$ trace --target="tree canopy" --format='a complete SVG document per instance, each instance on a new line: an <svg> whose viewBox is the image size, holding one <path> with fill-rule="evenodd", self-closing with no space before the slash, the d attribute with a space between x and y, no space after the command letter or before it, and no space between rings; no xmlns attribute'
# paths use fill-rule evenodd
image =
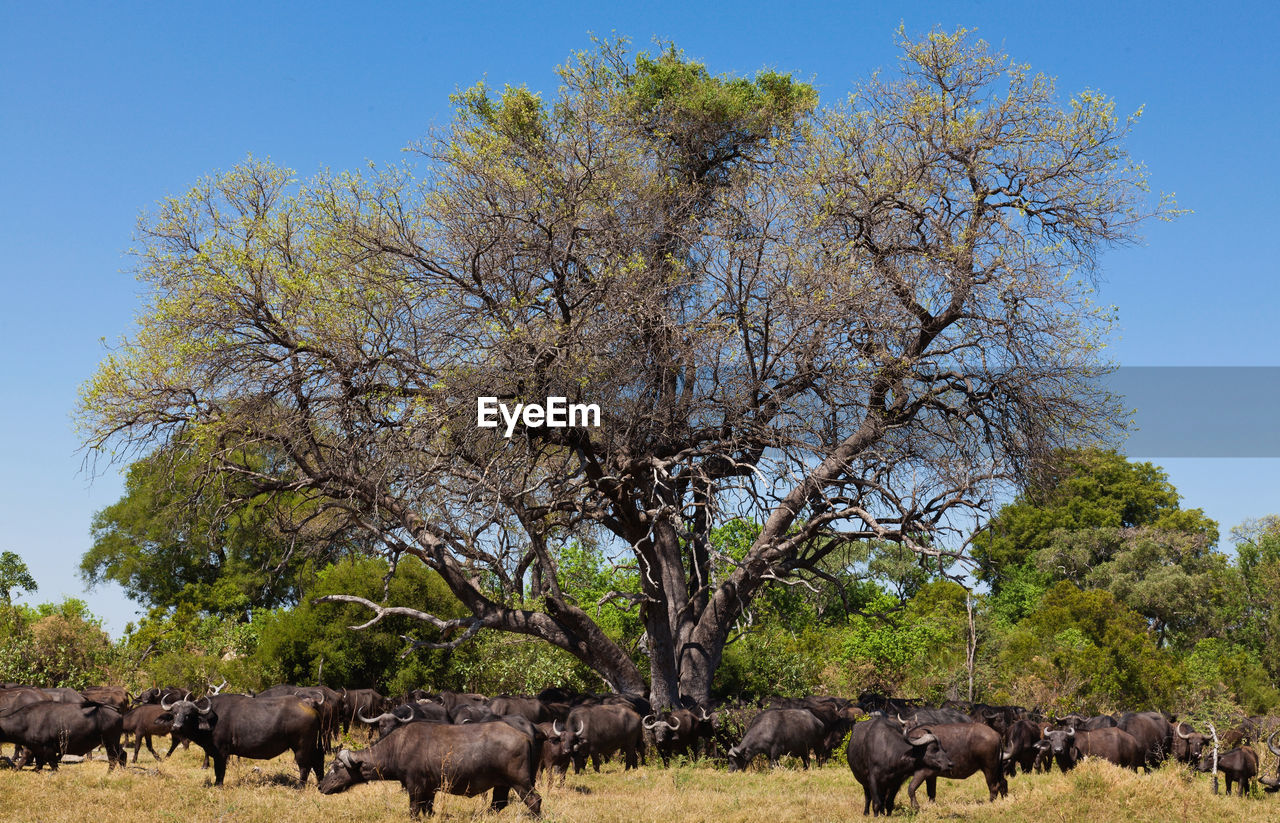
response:
<svg viewBox="0 0 1280 823"><path fill-rule="evenodd" d="M3 598L6 606L12 605L11 594L14 590L21 590L31 593L37 592L38 587L25 562L15 552L5 551L0 554L0 594Z"/></svg>
<svg viewBox="0 0 1280 823"><path fill-rule="evenodd" d="M874 539L937 555L988 501L995 482L1019 482L1053 450L1108 435L1119 409L1091 383L1111 315L1089 301L1089 278L1104 247L1132 240L1143 218L1170 213L1166 200L1150 204L1143 172L1123 149L1133 119L1117 118L1112 101L1091 90L1061 100L1052 82L961 31L901 40L900 72L866 81L849 100L820 109L813 87L772 71L747 79L714 74L673 47L632 57L622 42L598 42L559 69L561 85L552 102L524 88L474 87L457 95L455 121L415 146L417 165L296 180L291 172L257 160L204 180L141 221L137 271L148 292L137 332L106 359L84 391L81 417L89 449L147 448L189 437L209 454L208 467L263 495L302 494L321 511L368 532L388 556L414 555L439 574L467 615L443 621L442 645L458 644L482 627L534 636L569 652L620 691L651 692L659 705L706 697L733 627L767 583L813 570L843 545ZM649 684L634 659L563 589L562 547L574 540L636 570L640 591L622 593L644 623ZM600 427L516 425L513 437L476 425L477 397L532 404L555 395L602 408ZM762 524L744 553L723 564L710 539L715 527L740 516ZM253 466L233 457L249 447L280 455L279 462Z"/></svg>
<svg viewBox="0 0 1280 823"><path fill-rule="evenodd" d="M130 466L121 500L97 513L92 524L93 546L81 559L80 574L90 586L107 580L120 584L131 598L150 608L191 610L246 619L248 611L296 603L305 582L305 569L321 567L357 539L343 521L324 514L302 494L261 495L241 472L269 471L270 456L260 448L222 456L242 471L211 476L206 470L210 455L185 438L174 442Z"/></svg>

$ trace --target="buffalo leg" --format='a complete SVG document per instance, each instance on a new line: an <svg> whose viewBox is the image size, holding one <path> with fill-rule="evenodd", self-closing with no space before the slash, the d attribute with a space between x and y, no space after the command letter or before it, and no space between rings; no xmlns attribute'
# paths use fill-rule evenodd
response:
<svg viewBox="0 0 1280 823"><path fill-rule="evenodd" d="M930 802L936 802L936 794L937 776L931 776L926 779L926 789L928 798Z"/></svg>
<svg viewBox="0 0 1280 823"><path fill-rule="evenodd" d="M908 794L910 805L913 810L918 810L919 806L916 794L919 787L926 782L927 778L921 773L916 773L908 785Z"/></svg>
<svg viewBox="0 0 1280 823"><path fill-rule="evenodd" d="M509 787L504 786L494 787L492 801L490 807L492 811L499 812L507 806L509 802Z"/></svg>
<svg viewBox="0 0 1280 823"><path fill-rule="evenodd" d="M518 795L533 815L540 816L541 812L541 796L531 784L524 792L520 791L521 787L517 787Z"/></svg>
<svg viewBox="0 0 1280 823"><path fill-rule="evenodd" d="M994 802L998 796L1007 796L1008 792L1008 787L1002 771L998 766L997 768L983 774L986 778L990 797L990 801Z"/></svg>
<svg viewBox="0 0 1280 823"><path fill-rule="evenodd" d="M433 813L433 801L436 790L436 786L425 780L419 779L410 781L406 785L410 799L410 815L416 818L424 812L429 816Z"/></svg>
<svg viewBox="0 0 1280 823"><path fill-rule="evenodd" d="M214 785L221 787L224 781L227 765L228 757L217 751L212 752L206 751L206 758L212 757L215 776L215 781Z"/></svg>

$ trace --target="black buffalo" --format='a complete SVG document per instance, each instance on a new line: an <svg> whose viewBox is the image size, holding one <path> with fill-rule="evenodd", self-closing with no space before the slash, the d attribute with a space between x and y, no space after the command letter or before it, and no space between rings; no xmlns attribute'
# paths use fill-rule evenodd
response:
<svg viewBox="0 0 1280 823"><path fill-rule="evenodd" d="M127 764L127 754L121 744L122 720L120 713L110 706L90 702L74 703L45 700L23 705L0 717L0 742L12 742L25 750L16 763L20 769L33 759L37 769L46 763L55 771L63 755L84 755L100 745L107 751L110 769Z"/></svg>
<svg viewBox="0 0 1280 823"><path fill-rule="evenodd" d="M653 734L655 746L665 766L669 766L670 757L674 754L681 754L688 758L694 753L699 742L710 735L711 715L701 708L697 712L687 709L679 709L664 713L660 716L650 715L642 721L643 728Z"/></svg>
<svg viewBox="0 0 1280 823"><path fill-rule="evenodd" d="M499 716L516 715L524 717L532 723L536 724L548 721L552 719L545 704L536 698L517 696L499 696L489 701L489 709Z"/></svg>
<svg viewBox="0 0 1280 823"><path fill-rule="evenodd" d="M1134 737L1143 751L1144 764L1148 769L1157 767L1172 753L1173 726L1161 712L1148 711L1135 713L1124 713L1118 721L1118 727Z"/></svg>
<svg viewBox="0 0 1280 823"><path fill-rule="evenodd" d="M320 712L311 700L288 695L272 697L250 697L243 695L219 695L194 702L186 699L163 705L170 712L173 729L202 747L213 761L216 785L223 785L228 757L232 755L253 759L270 759L292 750L304 787L309 773L314 773L318 782L322 776L324 755Z"/></svg>
<svg viewBox="0 0 1280 823"><path fill-rule="evenodd" d="M1257 753L1250 747L1240 747L1218 756L1217 767L1224 774L1226 786L1226 794L1230 795L1233 781L1238 784L1238 795L1242 797L1249 792L1249 782L1258 774L1259 760ZM1213 751L1203 754L1200 764L1201 771L1207 772L1213 769Z"/></svg>
<svg viewBox="0 0 1280 823"><path fill-rule="evenodd" d="M1134 737L1118 727L1110 727L1091 730L1069 728L1058 730L1046 730L1042 741L1038 744L1049 752L1063 772L1070 771L1083 757L1092 756L1107 760L1119 766L1136 770L1145 763L1145 750Z"/></svg>
<svg viewBox="0 0 1280 823"><path fill-rule="evenodd" d="M152 746L152 736L169 736L172 732L172 716L160 705L144 704L131 709L123 718L123 733L132 735L134 739L133 763L137 762L141 748L144 743L149 751L157 761L162 759ZM171 754L179 741L175 738L166 757Z"/></svg>
<svg viewBox="0 0 1280 823"><path fill-rule="evenodd" d="M310 686L297 686L286 684L271 687L255 696L260 698L286 696L290 695L310 700L319 712L321 725L321 740L324 751L330 752L340 736L345 708L345 699L342 693L324 685Z"/></svg>
<svg viewBox="0 0 1280 823"><path fill-rule="evenodd" d="M643 749L642 721L640 716L627 705L610 704L581 706L571 711L563 727L557 721L552 728L561 739L565 750L575 758L575 772L581 770L585 757L590 755L595 771L599 771L602 760L617 751L622 749L625 759L625 769L636 768Z"/></svg>
<svg viewBox="0 0 1280 823"><path fill-rule="evenodd" d="M1173 726L1174 736L1172 742L1172 753L1175 759L1183 763L1195 765L1199 763L1206 743L1212 741L1209 736L1196 732L1188 723L1179 723Z"/></svg>
<svg viewBox="0 0 1280 823"><path fill-rule="evenodd" d="M936 769L940 772L951 769L953 764L946 752L941 748L935 735L927 732L905 732L899 724L882 717L875 717L854 726L847 748L847 758L850 769L864 790L864 814L887 815L892 813L897 793L905 779L922 768Z"/></svg>
<svg viewBox="0 0 1280 823"><path fill-rule="evenodd" d="M1264 785L1264 791L1269 792L1275 792L1280 791L1280 748L1275 743L1276 736L1280 734L1280 729L1270 735L1267 740L1267 746L1271 753L1277 756L1278 760L1277 767L1277 778L1260 778L1258 781Z"/></svg>
<svg viewBox="0 0 1280 823"><path fill-rule="evenodd" d="M1036 745L1042 735L1042 724L1028 719L1020 719L1009 725L1004 735L1004 770L1007 775L1012 775L1019 766L1024 774L1031 772L1041 751Z"/></svg>
<svg viewBox="0 0 1280 823"><path fill-rule="evenodd" d="M461 726L427 723L410 723L363 750L339 752L329 772L320 782L320 791L325 794L341 792L353 785L372 780L398 780L409 794L411 815L432 814L434 794L440 790L457 795L472 796L493 789L492 807L495 811L506 807L512 788L534 815L540 815L541 798L535 788L536 764L533 742L525 735L502 723L465 724Z"/></svg>
<svg viewBox="0 0 1280 823"><path fill-rule="evenodd" d="M957 723L953 724L932 724L926 727L913 726L908 735L931 733L937 738L939 746L945 751L952 764L948 769L939 769L924 765L917 768L908 787L908 795L913 809L918 809L915 793L921 783L926 783L928 797L932 801L936 799L936 782L938 776L964 780L980 770L986 779L990 800L994 801L998 795L1007 797L1008 787L1003 772L1001 737L993 728L981 723Z"/></svg>
<svg viewBox="0 0 1280 823"><path fill-rule="evenodd" d="M822 745L825 737L825 728L821 721L806 709L769 709L756 716L746 730L740 743L728 751L730 771L745 769L755 757L761 754L767 755L771 767L777 767L779 758L784 754L801 758L804 768L809 768L809 754L813 749Z"/></svg>
<svg viewBox="0 0 1280 823"><path fill-rule="evenodd" d="M374 689L368 688L343 690L342 718L341 722L343 734L348 733L353 723L361 722L359 714L375 715L382 713L390 707L388 699Z"/></svg>
<svg viewBox="0 0 1280 823"><path fill-rule="evenodd" d="M358 719L377 730L379 740L395 729L410 722L422 721L447 724L451 722L447 709L441 704L425 700L414 700L372 717L360 713Z"/></svg>

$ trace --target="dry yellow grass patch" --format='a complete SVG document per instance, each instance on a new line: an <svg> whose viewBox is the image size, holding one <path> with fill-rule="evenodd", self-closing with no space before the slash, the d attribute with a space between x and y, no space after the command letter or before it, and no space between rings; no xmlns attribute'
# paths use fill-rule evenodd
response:
<svg viewBox="0 0 1280 823"><path fill-rule="evenodd" d="M125 771L108 772L105 760L66 765L56 774L0 771L0 821L31 823L335 823L408 820L408 799L396 782L361 785L343 794L325 797L311 784L299 791L296 768L288 756L267 762L232 759L223 790L211 788L212 772L200 770L201 754L179 750L171 760L158 764L148 755ZM732 774L711 767L643 768L625 773L616 762L599 774L569 775L563 786L540 785L545 819L567 823L631 823L691 821L787 823L860 820L863 802L861 789L842 762L806 772L795 768ZM1010 781L1010 796L991 805L980 774L966 781L939 780L938 803L929 804L921 787L919 821L1084 821L1098 823L1126 821L1272 821L1280 817L1280 797L1244 798L1212 796L1208 777L1169 767L1151 775L1136 774L1092 760L1069 774L1018 776ZM522 803L496 816L487 813L487 799L437 795L435 819L461 823L530 820ZM905 785L898 798L901 809L894 817L907 817Z"/></svg>

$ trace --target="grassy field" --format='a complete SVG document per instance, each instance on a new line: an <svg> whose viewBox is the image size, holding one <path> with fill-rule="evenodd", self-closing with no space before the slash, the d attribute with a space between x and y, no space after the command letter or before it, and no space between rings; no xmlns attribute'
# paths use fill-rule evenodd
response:
<svg viewBox="0 0 1280 823"><path fill-rule="evenodd" d="M28 823L351 823L408 820L408 798L396 782L366 784L341 795L321 796L312 783L300 792L291 757L266 762L232 759L223 790L215 790L194 749L177 751L171 760L158 764L143 750L143 761L109 774L104 760L64 765L57 773L0 771L0 820ZM601 774L570 775L563 786L540 785L545 820L572 823L642 823L646 821L768 821L840 821L861 817L862 792L842 762L833 762L823 769L759 771L731 775L712 767L646 768L624 773L620 764L608 764ZM921 787L919 821L1087 821L1093 823L1116 821L1273 821L1280 817L1280 796L1228 797L1212 795L1209 778L1169 766L1151 775L1134 774L1093 760L1069 774L1019 776L1011 780L1009 797L990 804L980 775L963 782L939 780L938 804L929 805ZM435 819L464 822L530 819L520 803L495 816L486 812L487 800L439 795ZM1266 774L1274 774L1274 760L1265 761ZM905 785L897 800L906 806Z"/></svg>

